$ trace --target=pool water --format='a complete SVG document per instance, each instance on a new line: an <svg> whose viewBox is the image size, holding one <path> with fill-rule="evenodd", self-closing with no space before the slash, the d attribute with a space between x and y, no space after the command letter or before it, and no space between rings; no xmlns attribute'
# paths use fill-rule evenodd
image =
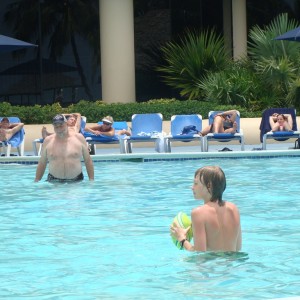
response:
<svg viewBox="0 0 300 300"><path fill-rule="evenodd" d="M95 181L61 185L53 185L45 182L33 183L36 166L0 165L1 176L0 229L0 299L173 299L268 299L300 295L300 230L300 204L299 200L300 158L274 158L269 159L213 159L185 161L136 163L128 162L95 164ZM169 224L180 210L190 215L191 209L203 202L194 200L191 190L194 172L199 166L217 164L222 167L227 177L227 188L223 198L236 203L240 210L243 236L242 253L193 253L178 250L173 244L169 235Z"/></svg>

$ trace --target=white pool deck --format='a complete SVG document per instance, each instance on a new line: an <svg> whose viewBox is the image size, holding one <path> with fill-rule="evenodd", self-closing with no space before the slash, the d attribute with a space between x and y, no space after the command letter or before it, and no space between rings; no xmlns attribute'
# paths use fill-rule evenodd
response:
<svg viewBox="0 0 300 300"><path fill-rule="evenodd" d="M133 153L129 154L121 154L117 145L105 145L105 147L98 146L96 150L96 154L92 156L93 161L98 162L117 161L136 161L140 162L158 160L173 160L196 159L221 158L225 159L252 158L286 157L291 156L300 157L300 149L294 149L294 142L290 143L285 142L283 143L269 144L267 150L261 150L261 144L249 145L245 145L245 151L241 151L241 146L237 143L233 144L229 143L219 143L210 145L208 152L201 152L200 145L189 145L192 143L186 143L182 146L178 146L172 147L172 153L159 153L155 152L154 145L150 144L145 147L133 147ZM12 152L13 156L8 157L0 156L0 164L20 163L23 164L37 164L40 156L34 156L33 151L25 151L25 156L17 156L17 152ZM233 151L220 151L226 147Z"/></svg>

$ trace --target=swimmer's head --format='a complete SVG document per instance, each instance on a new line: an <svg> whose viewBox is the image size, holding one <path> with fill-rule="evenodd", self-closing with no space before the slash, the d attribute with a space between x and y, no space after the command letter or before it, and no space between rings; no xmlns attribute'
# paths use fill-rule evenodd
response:
<svg viewBox="0 0 300 300"><path fill-rule="evenodd" d="M53 118L52 123L53 125L57 124L61 123L60 124L68 122L67 121L67 120L64 115L60 114L57 115Z"/></svg>
<svg viewBox="0 0 300 300"><path fill-rule="evenodd" d="M224 203L222 199L223 192L225 191L226 187L226 178L224 173L222 169L218 166L206 166L199 169L195 172L194 178L200 181L208 190L211 195L211 197L210 201L213 202L217 202L220 206L224 205Z"/></svg>

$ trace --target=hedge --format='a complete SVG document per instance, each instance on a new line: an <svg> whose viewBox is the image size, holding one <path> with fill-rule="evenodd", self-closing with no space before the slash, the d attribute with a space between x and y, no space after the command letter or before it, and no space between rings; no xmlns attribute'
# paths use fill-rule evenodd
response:
<svg viewBox="0 0 300 300"><path fill-rule="evenodd" d="M204 120L207 118L209 111L214 110L226 110L235 109L239 110L242 118L261 117L261 112L250 111L245 108L237 106L221 106L211 102L206 102L194 100L181 101L174 99L155 99L147 102L137 103L129 103L123 104L121 103L107 104L102 101L91 102L83 100L64 108L58 103L50 105L18 106L13 106L9 103L6 102L0 103L0 116L17 116L26 124L46 124L51 123L53 116L59 113L68 113L77 112L86 117L88 123L93 123L97 122L107 115L112 115L115 121L130 121L133 114L140 113L162 113L164 120L170 120L172 115L181 114L201 114Z"/></svg>

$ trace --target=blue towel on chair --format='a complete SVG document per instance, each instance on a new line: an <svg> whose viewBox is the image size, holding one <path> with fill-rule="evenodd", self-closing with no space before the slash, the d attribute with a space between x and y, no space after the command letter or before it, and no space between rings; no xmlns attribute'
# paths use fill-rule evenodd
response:
<svg viewBox="0 0 300 300"><path fill-rule="evenodd" d="M89 137L93 140L91 141L100 142L106 143L105 142L119 141L119 137L117 135L111 136L100 135L96 135L92 133L88 132L84 132L84 137Z"/></svg>
<svg viewBox="0 0 300 300"><path fill-rule="evenodd" d="M199 132L196 128L196 126L192 125L187 125L189 126L185 126L182 131L181 133L182 135L189 134L197 134Z"/></svg>
<svg viewBox="0 0 300 300"><path fill-rule="evenodd" d="M13 135L7 142L8 143L13 147L19 147L22 142L24 138L24 130L22 127L22 129Z"/></svg>
<svg viewBox="0 0 300 300"><path fill-rule="evenodd" d="M263 135L268 132L271 131L271 127L269 121L269 117L272 116L273 113L286 114L290 114L292 118L293 122L293 125L292 130L295 131L297 130L297 126L296 119L295 110L292 108L271 108L265 110L262 115L262 118L260 126L260 140L262 143L263 139Z"/></svg>

